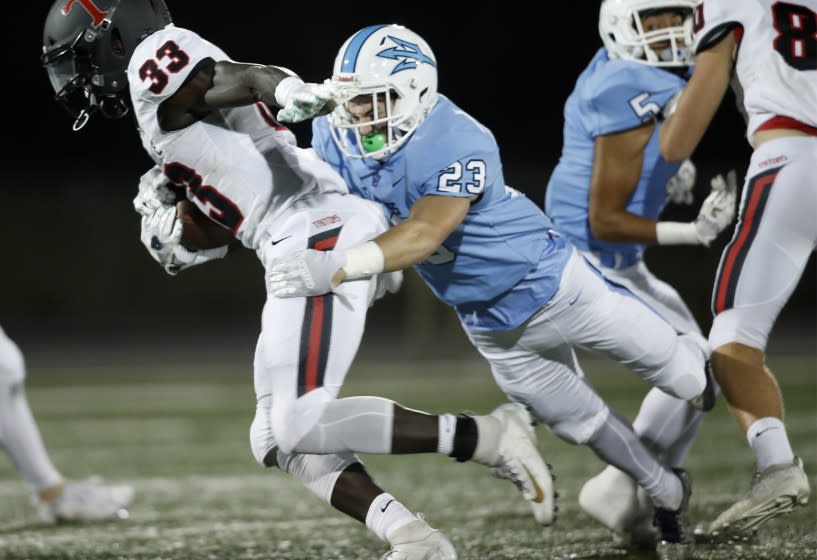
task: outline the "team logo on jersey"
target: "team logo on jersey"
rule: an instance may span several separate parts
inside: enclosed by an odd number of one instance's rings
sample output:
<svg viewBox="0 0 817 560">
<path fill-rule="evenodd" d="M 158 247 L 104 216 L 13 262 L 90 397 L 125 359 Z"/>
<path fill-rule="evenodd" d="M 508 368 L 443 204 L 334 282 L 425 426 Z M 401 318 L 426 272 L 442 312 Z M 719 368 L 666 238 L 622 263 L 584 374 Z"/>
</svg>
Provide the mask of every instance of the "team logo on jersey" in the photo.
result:
<svg viewBox="0 0 817 560">
<path fill-rule="evenodd" d="M 102 11 L 94 4 L 92 0 L 67 0 L 61 11 L 63 15 L 67 16 L 71 11 L 75 3 L 79 3 L 91 16 L 93 20 L 92 25 L 93 28 L 97 28 L 101 25 L 108 15 L 108 12 Z"/>
<path fill-rule="evenodd" d="M 418 62 L 428 64 L 436 67 L 435 61 L 430 57 L 423 53 L 418 45 L 393 36 L 387 38 L 394 42 L 396 46 L 385 49 L 376 54 L 380 57 L 400 61 L 393 69 L 391 75 L 404 70 L 415 69 Z"/>
</svg>

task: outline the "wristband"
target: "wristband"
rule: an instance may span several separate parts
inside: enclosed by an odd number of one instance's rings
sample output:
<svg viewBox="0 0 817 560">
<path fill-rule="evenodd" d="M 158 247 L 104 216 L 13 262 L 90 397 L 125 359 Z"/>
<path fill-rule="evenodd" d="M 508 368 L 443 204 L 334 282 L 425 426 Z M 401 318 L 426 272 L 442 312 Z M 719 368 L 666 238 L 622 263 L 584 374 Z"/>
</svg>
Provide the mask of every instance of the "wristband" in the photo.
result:
<svg viewBox="0 0 817 560">
<path fill-rule="evenodd" d="M 373 240 L 350 249 L 345 252 L 346 264 L 342 267 L 346 275 L 346 280 L 353 280 L 368 277 L 380 273 L 384 271 L 385 258 L 383 253 L 379 246 Z"/>
<path fill-rule="evenodd" d="M 700 245 L 701 241 L 697 233 L 694 223 L 680 222 L 669 222 L 665 221 L 656 223 L 656 233 L 657 243 L 661 245 L 674 245 L 687 244 Z"/>
</svg>

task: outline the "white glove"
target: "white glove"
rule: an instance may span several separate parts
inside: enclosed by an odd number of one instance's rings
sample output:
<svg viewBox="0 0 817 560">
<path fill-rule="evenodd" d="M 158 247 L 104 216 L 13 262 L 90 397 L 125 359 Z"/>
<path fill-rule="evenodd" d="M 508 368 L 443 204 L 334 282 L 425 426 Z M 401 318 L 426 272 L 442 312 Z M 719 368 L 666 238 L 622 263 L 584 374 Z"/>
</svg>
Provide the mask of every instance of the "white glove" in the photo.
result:
<svg viewBox="0 0 817 560">
<path fill-rule="evenodd" d="M 143 216 L 141 223 L 141 240 L 151 255 L 165 270 L 168 274 L 175 275 L 182 270 L 224 257 L 228 252 L 228 245 L 204 250 L 194 251 L 186 248 L 180 243 L 183 231 L 183 221 L 178 219 L 175 205 L 160 205 L 152 214 Z"/>
<path fill-rule="evenodd" d="M 293 256 L 287 260 L 273 265 L 268 274 L 268 288 L 270 295 L 281 298 L 290 297 L 305 297 L 325 294 L 333 291 L 332 278 L 346 263 L 345 251 L 319 251 L 311 249 L 307 249 Z"/>
<path fill-rule="evenodd" d="M 181 271 L 191 267 L 222 258 L 228 253 L 229 247 L 226 245 L 220 247 L 195 251 L 190 250 L 179 244 L 173 248 L 169 262 L 164 265 L 165 270 L 168 274 L 175 275 Z"/>
<path fill-rule="evenodd" d="M 159 166 L 155 166 L 141 176 L 137 195 L 133 201 L 135 211 L 141 215 L 146 216 L 152 215 L 156 209 L 163 205 L 174 205 L 176 200 L 176 195 L 169 187 L 169 182 Z"/>
<path fill-rule="evenodd" d="M 338 87 L 328 80 L 322 84 L 310 83 L 305 83 L 299 78 L 292 76 L 281 81 L 275 91 L 276 102 L 282 107 L 277 114 L 277 121 L 296 123 L 317 116 L 329 113 L 335 108 L 337 100 L 341 97 Z"/>
<path fill-rule="evenodd" d="M 697 175 L 697 171 L 695 166 L 691 160 L 687 159 L 681 165 L 677 173 L 668 180 L 666 187 L 667 197 L 670 202 L 677 204 L 691 205 L 694 198 L 693 191 Z"/>
<path fill-rule="evenodd" d="M 697 217 L 694 222 L 696 232 L 702 244 L 707 246 L 725 229 L 733 222 L 736 212 L 737 187 L 735 170 L 730 170 L 724 180 L 723 175 L 718 175 L 711 180 L 711 192 L 703 203 Z"/>
<path fill-rule="evenodd" d="M 183 222 L 178 218 L 175 205 L 159 204 L 151 214 L 143 214 L 141 221 L 141 232 L 140 237 L 143 244 L 154 259 L 163 266 L 171 262 L 174 248 L 180 244 L 183 230 Z"/>
</svg>

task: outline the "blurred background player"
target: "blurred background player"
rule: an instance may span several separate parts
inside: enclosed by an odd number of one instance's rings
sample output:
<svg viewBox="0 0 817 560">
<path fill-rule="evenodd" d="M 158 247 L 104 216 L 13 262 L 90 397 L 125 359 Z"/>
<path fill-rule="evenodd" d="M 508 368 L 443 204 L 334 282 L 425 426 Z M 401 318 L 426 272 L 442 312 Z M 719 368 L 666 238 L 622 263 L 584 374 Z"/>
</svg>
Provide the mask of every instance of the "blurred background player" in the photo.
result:
<svg viewBox="0 0 817 560">
<path fill-rule="evenodd" d="M 712 190 L 693 223 L 658 221 L 668 202 L 692 204 L 696 170 L 691 161 L 667 163 L 657 149 L 661 107 L 684 87 L 692 61 L 692 14 L 698 0 L 604 0 L 600 6 L 599 29 L 603 44 L 581 75 L 565 105 L 563 152 L 546 188 L 545 209 L 560 234 L 566 236 L 606 277 L 630 290 L 667 320 L 677 332 L 702 334 L 700 327 L 676 289 L 651 274 L 642 257 L 647 245 L 699 244 L 707 246 L 734 220 L 736 195 L 734 172 L 712 181 Z M 652 541 L 651 506 L 633 479 L 611 465 L 584 486 L 578 500 L 583 510 L 614 531 L 617 540 L 635 544 Z M 671 467 L 682 467 L 704 413 L 654 387 L 647 395 L 632 426 L 643 442 Z"/>
<path fill-rule="evenodd" d="M 104 521 L 126 516 L 126 509 L 132 501 L 133 491 L 131 486 L 106 484 L 96 476 L 83 480 L 66 480 L 51 462 L 27 401 L 24 386 L 26 372 L 24 358 L 19 348 L 0 327 L 0 445 L 7 453 L 20 474 L 36 494 L 32 501 L 44 522 L 81 522 Z"/>
<path fill-rule="evenodd" d="M 660 133 L 660 148 L 663 158 L 676 162 L 690 156 L 706 131 L 736 71 L 735 92 L 747 121 L 746 137 L 754 149 L 745 179 L 736 231 L 723 253 L 712 296 L 712 308 L 715 315 L 709 338 L 713 350 L 712 365 L 724 396 L 756 457 L 756 472 L 749 494 L 721 514 L 708 528 L 715 537 L 747 537 L 763 522 L 807 504 L 810 488 L 801 459 L 793 454 L 783 421 L 783 398 L 774 376 L 764 363 L 768 336 L 779 313 L 794 290 L 817 241 L 817 182 L 813 176 L 817 153 L 817 0 L 782 2 L 774 0 L 706 0 L 694 11 L 696 69 Z"/>
<path fill-rule="evenodd" d="M 45 63 L 58 96 L 81 129 L 96 109 L 113 119 L 134 110 L 143 144 L 158 166 L 143 175 L 135 206 L 142 216 L 142 239 L 155 259 L 171 273 L 224 256 L 233 238 L 255 251 L 265 265 L 308 246 L 319 250 L 358 245 L 388 228 L 379 204 L 349 195 L 343 180 L 310 151 L 297 148 L 293 134 L 274 119 L 269 107 L 282 107 L 277 117 L 298 121 L 324 111 L 333 97 L 333 85 L 307 84 L 285 68 L 233 62 L 222 50 L 191 31 L 171 25 L 170 13 L 162 0 L 94 0 L 67 4 L 62 0 L 54 3 L 45 25 Z M 523 406 L 510 403 L 485 416 L 430 415 L 402 407 L 389 400 L 372 396 L 336 399 L 362 337 L 368 305 L 386 292 L 397 288 L 402 275 L 393 272 L 350 284 L 332 295 L 294 299 L 266 298 L 254 363 L 257 410 L 250 432 L 252 452 L 261 465 L 280 468 L 296 477 L 324 501 L 363 523 L 393 547 L 386 557 L 395 560 L 454 560 L 457 556 L 449 540 L 375 484 L 353 452 L 389 454 L 438 453 L 487 465 L 520 488 L 542 524 L 553 522 L 554 495 L 550 473 L 537 451 L 530 416 Z M 205 233 L 183 221 L 172 188 L 183 188 L 189 200 L 213 221 Z"/>
<path fill-rule="evenodd" d="M 313 120 L 313 146 L 317 153 L 345 178 L 352 192 L 382 203 L 394 226 L 370 242 L 344 250 L 309 251 L 273 267 L 269 278 L 273 295 L 298 296 L 327 293 L 379 273 L 413 266 L 439 299 L 454 307 L 472 343 L 490 363 L 497 384 L 511 399 L 524 403 L 563 440 L 590 446 L 599 456 L 635 476 L 658 506 L 655 517 L 661 528 L 660 554 L 684 554 L 687 533 L 683 525 L 690 488 L 684 473 L 666 468 L 640 443 L 628 422 L 620 420 L 584 381 L 572 345 L 583 345 L 628 365 L 646 380 L 684 400 L 698 397 L 707 385 L 703 366 L 709 350 L 702 335 L 677 336 L 672 327 L 642 303 L 605 282 L 574 250 L 571 244 L 549 230 L 550 221 L 530 200 L 504 183 L 499 150 L 491 132 L 437 91 L 437 63 L 429 44 L 413 31 L 397 25 L 375 25 L 359 31 L 346 40 L 335 60 L 333 82 L 352 99 L 327 116 Z"/>
</svg>

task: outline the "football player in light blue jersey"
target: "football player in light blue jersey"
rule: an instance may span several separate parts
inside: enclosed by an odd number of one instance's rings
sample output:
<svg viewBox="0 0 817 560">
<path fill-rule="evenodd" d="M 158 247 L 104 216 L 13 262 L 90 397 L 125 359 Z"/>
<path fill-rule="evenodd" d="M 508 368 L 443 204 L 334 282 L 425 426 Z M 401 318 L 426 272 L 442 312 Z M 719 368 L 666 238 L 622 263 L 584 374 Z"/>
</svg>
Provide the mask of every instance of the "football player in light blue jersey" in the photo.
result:
<svg viewBox="0 0 817 560">
<path fill-rule="evenodd" d="M 683 89 L 692 61 L 691 17 L 698 0 L 604 0 L 599 13 L 599 29 L 603 44 L 580 76 L 564 107 L 564 143 L 561 157 L 547 185 L 545 207 L 560 233 L 569 238 L 583 254 L 611 280 L 623 285 L 655 309 L 680 333 L 701 333 L 699 325 L 675 288 L 653 276 L 643 261 L 644 247 L 654 244 L 710 244 L 735 216 L 735 180 L 732 172 L 727 183 L 721 176 L 712 181 L 713 189 L 693 223 L 659 222 L 659 217 L 668 201 L 691 204 L 696 172 L 691 161 L 670 163 L 661 157 L 658 144 L 662 109 Z M 613 530 L 617 538 L 627 543 L 650 538 L 652 532 L 649 502 L 638 495 L 635 481 L 612 465 L 584 486 L 578 500 L 583 510 Z M 702 414 L 682 401 L 653 388 L 647 396 L 633 425 L 642 440 L 671 467 L 681 467 L 702 421 Z"/>
<path fill-rule="evenodd" d="M 270 294 L 279 297 L 313 296 L 331 291 L 340 284 L 386 271 L 413 266 L 440 299 L 454 307 L 472 343 L 490 363 L 496 381 L 509 397 L 528 406 L 554 433 L 569 442 L 584 444 L 638 480 L 655 506 L 655 520 L 660 529 L 659 555 L 684 558 L 689 533 L 683 523 L 691 486 L 683 470 L 672 471 L 657 460 L 635 434 L 630 424 L 616 416 L 584 380 L 573 350 L 574 344 L 593 349 L 629 366 L 644 379 L 672 395 L 708 409 L 715 397 L 705 367 L 709 349 L 700 333 L 680 337 L 666 321 L 629 293 L 610 284 L 562 237 L 550 230 L 550 221 L 533 202 L 504 184 L 498 147 L 490 131 L 437 91 L 436 59 L 426 41 L 405 27 L 380 25 L 362 29 L 347 40 L 335 61 L 333 83 L 348 92 L 333 114 L 313 120 L 313 149 L 345 179 L 354 194 L 380 202 L 394 226 L 371 241 L 346 250 L 328 251 L 308 250 L 273 267 L 268 277 Z"/>
</svg>

